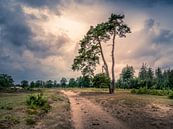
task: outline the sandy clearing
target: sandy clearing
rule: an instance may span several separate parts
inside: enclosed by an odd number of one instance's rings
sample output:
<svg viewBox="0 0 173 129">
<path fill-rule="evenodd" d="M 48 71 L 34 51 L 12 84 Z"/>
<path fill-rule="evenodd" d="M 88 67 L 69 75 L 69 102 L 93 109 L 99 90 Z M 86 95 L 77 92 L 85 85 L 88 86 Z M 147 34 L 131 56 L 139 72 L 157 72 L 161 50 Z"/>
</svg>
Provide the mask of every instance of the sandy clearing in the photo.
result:
<svg viewBox="0 0 173 129">
<path fill-rule="evenodd" d="M 117 119 L 113 118 L 109 113 L 103 110 L 102 109 L 100 106 L 96 105 L 87 99 L 80 96 L 76 93 L 72 91 L 62 91 L 64 94 L 68 96 L 71 106 L 72 119 L 75 129 L 129 129 L 125 124 Z"/>
</svg>

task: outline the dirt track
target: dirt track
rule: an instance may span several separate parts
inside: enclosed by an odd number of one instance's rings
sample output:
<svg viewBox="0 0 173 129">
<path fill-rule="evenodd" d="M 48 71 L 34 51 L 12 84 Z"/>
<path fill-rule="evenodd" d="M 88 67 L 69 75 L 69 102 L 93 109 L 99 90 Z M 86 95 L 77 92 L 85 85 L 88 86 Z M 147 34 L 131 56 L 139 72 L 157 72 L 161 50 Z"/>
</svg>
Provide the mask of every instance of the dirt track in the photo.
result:
<svg viewBox="0 0 173 129">
<path fill-rule="evenodd" d="M 109 113 L 103 110 L 102 109 L 100 106 L 96 105 L 88 100 L 89 99 L 84 98 L 80 96 L 76 93 L 71 91 L 63 91 L 64 94 L 67 95 L 70 101 L 72 114 L 72 119 L 75 129 L 129 129 L 125 124 L 117 119 L 113 118 Z"/>
</svg>

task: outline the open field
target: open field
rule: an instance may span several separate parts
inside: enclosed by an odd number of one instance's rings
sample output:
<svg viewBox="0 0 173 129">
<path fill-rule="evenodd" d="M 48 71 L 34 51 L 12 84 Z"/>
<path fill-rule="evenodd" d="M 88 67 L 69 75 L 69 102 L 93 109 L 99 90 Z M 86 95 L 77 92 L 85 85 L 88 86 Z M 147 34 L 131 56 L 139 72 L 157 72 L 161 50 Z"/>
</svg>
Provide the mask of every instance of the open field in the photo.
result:
<svg viewBox="0 0 173 129">
<path fill-rule="evenodd" d="M 50 111 L 46 114 L 37 114 L 35 115 L 35 119 L 33 119 L 34 123 L 32 125 L 32 115 L 28 115 L 28 110 L 26 104 L 26 97 L 32 93 L 0 93 L 0 129 L 12 128 L 13 129 L 29 129 L 33 128 L 42 129 L 52 129 L 57 128 L 64 129 L 68 129 L 72 128 L 72 126 L 70 120 L 70 105 L 68 99 L 61 93 L 56 89 L 43 89 L 42 91 L 44 95 L 48 98 L 48 101 L 51 107 Z M 31 121 L 29 125 L 27 122 L 27 121 Z M 33 93 L 33 94 L 37 94 L 35 93 Z"/>
<path fill-rule="evenodd" d="M 126 123 L 133 129 L 172 129 L 173 127 L 173 100 L 168 99 L 167 96 L 162 96 L 142 95 L 137 95 L 131 94 L 129 90 L 117 90 L 115 94 L 111 95 L 104 91 L 105 92 L 100 92 L 100 90 L 82 89 L 84 90 L 80 90 L 80 96 L 84 97 L 101 106 L 101 107 L 115 118 L 117 118 L 122 121 Z"/>
<path fill-rule="evenodd" d="M 140 95 L 131 94 L 129 90 L 116 90 L 116 93 L 112 95 L 108 93 L 108 89 L 84 88 L 83 89 L 77 88 L 69 88 L 65 89 L 42 89 L 43 94 L 48 98 L 48 101 L 51 106 L 51 108 L 49 112 L 43 115 L 37 115 L 35 119 L 36 123 L 30 124 L 27 123 L 28 118 L 30 120 L 31 115 L 28 115 L 28 109 L 26 103 L 26 99 L 28 95 L 33 93 L 0 93 L 0 129 L 35 129 L 33 128 L 42 129 L 72 129 L 76 126 L 76 129 L 105 129 L 108 127 L 112 128 L 116 127 L 128 129 L 173 129 L 173 101 L 166 96 Z M 37 94 L 35 91 L 33 94 Z"/>
</svg>

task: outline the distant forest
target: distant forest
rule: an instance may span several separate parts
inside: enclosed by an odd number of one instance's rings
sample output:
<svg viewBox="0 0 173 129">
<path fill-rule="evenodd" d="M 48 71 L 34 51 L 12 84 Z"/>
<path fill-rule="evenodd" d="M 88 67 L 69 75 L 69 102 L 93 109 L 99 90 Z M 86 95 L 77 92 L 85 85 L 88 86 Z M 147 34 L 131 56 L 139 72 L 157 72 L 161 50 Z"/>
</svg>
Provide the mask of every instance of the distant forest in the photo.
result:
<svg viewBox="0 0 173 129">
<path fill-rule="evenodd" d="M 150 67 L 146 64 L 142 64 L 142 66 L 139 71 L 138 76 L 135 76 L 135 71 L 133 67 L 128 65 L 123 68 L 121 73 L 119 77 L 115 83 L 116 83 L 116 88 L 133 89 L 145 88 L 150 89 L 162 89 L 160 90 L 169 89 L 173 89 L 173 69 L 170 69 L 164 70 L 159 67 L 155 69 L 154 69 Z M 45 81 L 41 80 L 33 81 L 29 82 L 28 80 L 22 80 L 20 84 L 15 85 L 12 76 L 5 74 L 0 74 L 0 87 L 1 89 L 13 87 L 21 87 L 26 89 L 29 88 L 46 88 L 61 87 L 65 88 L 66 87 L 87 87 L 104 88 L 108 88 L 110 83 L 110 79 L 107 77 L 105 73 L 99 73 L 92 77 L 86 76 L 81 76 L 77 78 L 70 78 L 69 81 L 64 77 L 63 76 L 59 83 L 55 80 L 51 80 Z"/>
</svg>

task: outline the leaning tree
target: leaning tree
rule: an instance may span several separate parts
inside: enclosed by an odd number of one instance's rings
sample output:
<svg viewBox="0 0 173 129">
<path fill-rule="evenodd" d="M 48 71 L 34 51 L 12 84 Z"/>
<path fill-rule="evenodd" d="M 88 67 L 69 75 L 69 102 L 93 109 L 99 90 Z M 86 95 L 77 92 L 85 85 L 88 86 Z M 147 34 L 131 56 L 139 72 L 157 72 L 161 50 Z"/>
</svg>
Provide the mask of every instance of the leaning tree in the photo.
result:
<svg viewBox="0 0 173 129">
<path fill-rule="evenodd" d="M 96 65 L 100 63 L 100 56 L 103 62 L 103 67 L 107 76 L 111 79 L 110 75 L 107 61 L 106 61 L 103 49 L 102 43 L 106 43 L 108 41 L 112 39 L 112 52 L 111 50 L 112 64 L 111 71 L 112 79 L 111 83 L 109 86 L 109 91 L 110 93 L 114 93 L 115 83 L 115 73 L 114 69 L 115 65 L 115 38 L 118 37 L 126 37 L 126 33 L 130 33 L 130 28 L 124 23 L 123 18 L 124 20 L 124 15 L 118 14 L 111 14 L 111 17 L 106 22 L 99 24 L 98 23 L 95 27 L 91 26 L 89 30 L 84 37 L 80 42 L 80 47 L 78 51 L 78 56 L 75 57 L 72 67 L 73 70 L 81 71 L 83 76 L 90 76 L 92 77 L 96 68 Z"/>
</svg>

